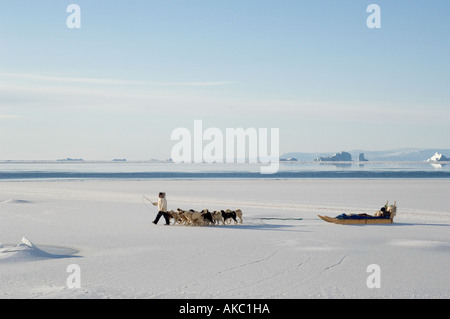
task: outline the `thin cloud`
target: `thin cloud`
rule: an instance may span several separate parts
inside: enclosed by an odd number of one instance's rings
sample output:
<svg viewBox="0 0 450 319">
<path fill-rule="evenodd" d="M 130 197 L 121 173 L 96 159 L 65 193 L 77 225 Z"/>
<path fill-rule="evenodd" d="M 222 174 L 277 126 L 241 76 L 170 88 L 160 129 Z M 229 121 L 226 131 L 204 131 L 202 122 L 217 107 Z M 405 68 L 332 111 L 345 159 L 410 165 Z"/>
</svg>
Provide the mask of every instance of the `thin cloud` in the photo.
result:
<svg viewBox="0 0 450 319">
<path fill-rule="evenodd" d="M 72 83 L 87 84 L 110 85 L 141 85 L 164 86 L 195 86 L 199 87 L 206 86 L 217 86 L 228 85 L 236 83 L 235 81 L 207 81 L 185 82 L 175 82 L 145 81 L 137 80 L 115 79 L 89 78 L 68 77 L 54 76 L 49 76 L 30 74 L 4 73 L 0 73 L 0 77 L 34 80 L 58 83 Z"/>
<path fill-rule="evenodd" d="M 0 120 L 13 120 L 22 119 L 26 118 L 26 116 L 11 114 L 0 114 Z"/>
</svg>

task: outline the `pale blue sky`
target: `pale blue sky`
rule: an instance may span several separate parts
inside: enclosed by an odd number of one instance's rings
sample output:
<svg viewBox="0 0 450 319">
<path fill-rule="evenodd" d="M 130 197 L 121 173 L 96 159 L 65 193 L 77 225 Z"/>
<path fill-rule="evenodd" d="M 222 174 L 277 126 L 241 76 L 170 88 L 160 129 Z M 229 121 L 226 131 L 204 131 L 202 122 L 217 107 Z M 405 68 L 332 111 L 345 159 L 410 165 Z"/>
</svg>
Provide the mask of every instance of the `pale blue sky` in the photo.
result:
<svg viewBox="0 0 450 319">
<path fill-rule="evenodd" d="M 210 0 L 50 1 L 0 0 L 0 159 L 53 159 L 69 157 L 91 159 L 127 158 L 133 160 L 169 157 L 173 143 L 169 136 L 176 127 L 193 128 L 194 119 L 202 119 L 204 128 L 251 127 L 280 128 L 280 152 L 317 152 L 359 149 L 382 150 L 400 147 L 426 147 L 449 148 L 450 104 L 450 2 L 446 0 L 417 1 L 293 0 Z M 81 29 L 70 29 L 66 27 L 67 5 L 75 3 L 81 7 Z M 368 29 L 366 6 L 376 2 L 381 8 L 381 29 Z"/>
</svg>

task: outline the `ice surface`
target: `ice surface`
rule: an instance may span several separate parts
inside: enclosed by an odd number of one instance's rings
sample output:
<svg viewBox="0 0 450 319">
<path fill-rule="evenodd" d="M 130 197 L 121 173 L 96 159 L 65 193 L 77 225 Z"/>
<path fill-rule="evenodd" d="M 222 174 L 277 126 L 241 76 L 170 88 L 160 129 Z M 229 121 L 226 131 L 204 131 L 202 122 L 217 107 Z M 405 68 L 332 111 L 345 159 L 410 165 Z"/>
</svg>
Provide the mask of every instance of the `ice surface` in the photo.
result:
<svg viewBox="0 0 450 319">
<path fill-rule="evenodd" d="M 56 181 L 0 182 L 0 196 L 27 205 L 0 205 L 0 242 L 11 251 L 0 252 L 0 298 L 450 298 L 450 200 L 448 194 L 450 183 L 447 179 L 422 180 L 306 179 L 280 180 L 223 180 Z M 245 219 L 243 225 L 195 227 L 152 225 L 156 212 L 142 202 L 142 194 L 154 199 L 160 190 L 166 192 L 169 209 L 242 209 Z M 343 213 L 374 213 L 387 201 L 397 201 L 398 212 L 393 225 L 344 226 L 326 223 L 318 218 L 317 214 L 333 216 Z M 367 266 L 378 264 L 381 270 L 381 288 L 371 289 L 367 287 Z M 80 265 L 81 288 L 69 289 L 67 285 L 67 267 L 72 264 Z M 30 246 L 18 245 L 23 235 L 29 238 L 40 250 L 61 258 L 30 251 Z M 261 220 L 261 217 L 300 218 L 304 220 Z"/>
</svg>

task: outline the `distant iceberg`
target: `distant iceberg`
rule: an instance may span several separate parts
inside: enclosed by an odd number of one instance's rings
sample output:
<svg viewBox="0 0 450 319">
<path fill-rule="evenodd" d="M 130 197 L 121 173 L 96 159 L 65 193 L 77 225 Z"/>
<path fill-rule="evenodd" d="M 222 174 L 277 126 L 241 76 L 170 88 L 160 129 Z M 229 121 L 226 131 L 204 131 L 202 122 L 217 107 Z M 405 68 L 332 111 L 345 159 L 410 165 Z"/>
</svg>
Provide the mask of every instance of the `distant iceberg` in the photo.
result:
<svg viewBox="0 0 450 319">
<path fill-rule="evenodd" d="M 81 158 L 76 159 L 72 158 L 66 158 L 64 159 L 59 159 L 56 161 L 63 162 L 82 162 L 85 161 Z"/>
<path fill-rule="evenodd" d="M 366 162 L 369 161 L 365 158 L 364 153 L 360 153 L 359 156 L 359 162 Z"/>
<path fill-rule="evenodd" d="M 428 162 L 441 162 L 450 161 L 450 159 L 449 159 L 442 154 L 441 154 L 437 152 L 432 157 L 426 160 Z"/>
<path fill-rule="evenodd" d="M 352 158 L 350 153 L 342 151 L 342 152 L 334 154 L 333 156 L 321 157 L 320 157 L 314 160 L 316 161 L 337 162 L 349 161 L 352 161 Z"/>
</svg>

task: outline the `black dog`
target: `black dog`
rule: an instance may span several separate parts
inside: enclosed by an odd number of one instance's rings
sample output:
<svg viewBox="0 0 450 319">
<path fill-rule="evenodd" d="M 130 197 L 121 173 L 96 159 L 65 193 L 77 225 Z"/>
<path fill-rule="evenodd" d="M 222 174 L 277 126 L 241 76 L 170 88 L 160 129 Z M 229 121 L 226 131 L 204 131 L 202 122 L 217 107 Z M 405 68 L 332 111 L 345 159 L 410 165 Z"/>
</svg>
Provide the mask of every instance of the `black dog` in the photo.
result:
<svg viewBox="0 0 450 319">
<path fill-rule="evenodd" d="M 211 224 L 214 224 L 211 212 L 208 211 L 210 210 L 206 210 L 206 211 L 205 213 L 205 209 L 202 213 L 203 218 L 204 220 L 208 220 Z"/>
<path fill-rule="evenodd" d="M 222 216 L 224 220 L 224 224 L 225 223 L 227 219 L 232 218 L 235 222 L 237 225 L 236 214 L 234 211 L 225 212 L 227 211 L 221 210 Z"/>
</svg>

